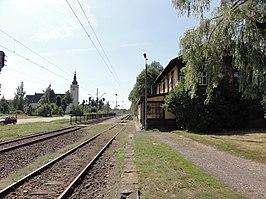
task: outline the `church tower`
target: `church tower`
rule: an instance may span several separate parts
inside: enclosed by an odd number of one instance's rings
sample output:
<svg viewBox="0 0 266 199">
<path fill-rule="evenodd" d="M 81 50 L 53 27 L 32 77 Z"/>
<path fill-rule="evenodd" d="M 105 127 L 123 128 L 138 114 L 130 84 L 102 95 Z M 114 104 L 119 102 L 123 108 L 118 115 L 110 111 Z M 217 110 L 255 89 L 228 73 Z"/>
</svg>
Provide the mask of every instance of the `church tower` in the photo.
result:
<svg viewBox="0 0 266 199">
<path fill-rule="evenodd" d="M 76 72 L 75 70 L 74 77 L 72 84 L 70 86 L 70 92 L 72 96 L 73 100 L 73 105 L 78 105 L 79 101 L 79 87 L 76 76 Z"/>
</svg>

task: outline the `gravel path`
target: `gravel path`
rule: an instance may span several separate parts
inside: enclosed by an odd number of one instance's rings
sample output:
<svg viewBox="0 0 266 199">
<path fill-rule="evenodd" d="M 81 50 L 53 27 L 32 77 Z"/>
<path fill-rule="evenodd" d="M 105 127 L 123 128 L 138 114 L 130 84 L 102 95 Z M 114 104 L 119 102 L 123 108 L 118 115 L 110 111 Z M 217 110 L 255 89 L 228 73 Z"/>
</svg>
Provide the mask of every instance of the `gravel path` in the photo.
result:
<svg viewBox="0 0 266 199">
<path fill-rule="evenodd" d="M 218 179 L 229 187 L 233 187 L 237 191 L 250 198 L 259 199 L 266 198 L 266 165 L 264 164 L 256 163 L 252 161 L 237 157 L 221 151 L 219 151 L 209 146 L 204 145 L 194 141 L 188 138 L 183 137 L 179 135 L 168 133 L 154 133 L 148 135 L 158 139 L 162 142 L 170 146 L 175 150 L 179 152 L 183 157 L 193 162 L 197 166 L 201 168 L 211 175 Z"/>
</svg>

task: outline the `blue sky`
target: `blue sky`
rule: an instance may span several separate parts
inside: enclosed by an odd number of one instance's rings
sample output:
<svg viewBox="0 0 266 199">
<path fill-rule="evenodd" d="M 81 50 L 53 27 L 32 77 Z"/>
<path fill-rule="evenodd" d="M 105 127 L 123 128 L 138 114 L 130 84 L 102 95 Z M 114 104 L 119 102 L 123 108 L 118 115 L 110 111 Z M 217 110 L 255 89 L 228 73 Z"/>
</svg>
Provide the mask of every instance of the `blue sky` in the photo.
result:
<svg viewBox="0 0 266 199">
<path fill-rule="evenodd" d="M 64 93 L 68 90 L 73 79 L 75 69 L 77 74 L 77 80 L 80 86 L 80 101 L 87 100 L 90 94 L 95 96 L 98 87 L 100 97 L 103 93 L 107 101 L 114 107 L 117 93 L 118 104 L 124 108 L 129 108 L 128 96 L 136 81 L 136 77 L 144 68 L 143 52 L 147 54 L 149 63 L 153 61 L 158 61 L 165 67 L 169 61 L 178 55 L 179 49 L 179 41 L 185 31 L 196 26 L 199 20 L 185 17 L 179 17 L 170 0 L 94 0 L 79 0 L 92 26 L 98 37 L 105 52 L 104 54 L 79 6 L 77 0 L 68 0 L 90 37 L 88 37 L 76 18 L 65 0 L 0 0 L 0 49 L 6 53 L 6 66 L 2 70 L 0 75 L 1 93 L 7 99 L 13 99 L 17 87 L 23 82 L 26 94 L 32 94 L 43 91 L 50 84 L 56 93 Z M 97 51 L 91 41 L 95 44 L 101 55 Z"/>
</svg>

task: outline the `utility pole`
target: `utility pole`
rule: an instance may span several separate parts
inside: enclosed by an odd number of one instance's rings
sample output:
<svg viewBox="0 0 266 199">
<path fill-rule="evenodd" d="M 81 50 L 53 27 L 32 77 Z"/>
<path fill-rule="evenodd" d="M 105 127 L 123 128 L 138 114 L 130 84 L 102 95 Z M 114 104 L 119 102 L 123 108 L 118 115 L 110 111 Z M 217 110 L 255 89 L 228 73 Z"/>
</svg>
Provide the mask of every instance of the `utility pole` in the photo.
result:
<svg viewBox="0 0 266 199">
<path fill-rule="evenodd" d="M 146 53 L 143 54 L 145 61 L 145 95 L 144 110 L 144 127 L 146 131 L 147 129 L 147 125 L 148 127 L 147 122 L 147 61 L 148 59 Z"/>
<path fill-rule="evenodd" d="M 116 96 L 116 103 L 115 108 L 117 108 L 117 94 L 115 94 Z"/>
<path fill-rule="evenodd" d="M 97 90 L 96 95 L 96 99 L 97 107 L 96 105 L 97 111 L 98 114 L 98 110 L 99 106 L 98 103 L 99 105 L 98 101 L 99 103 L 98 94 L 98 87 Z"/>
</svg>

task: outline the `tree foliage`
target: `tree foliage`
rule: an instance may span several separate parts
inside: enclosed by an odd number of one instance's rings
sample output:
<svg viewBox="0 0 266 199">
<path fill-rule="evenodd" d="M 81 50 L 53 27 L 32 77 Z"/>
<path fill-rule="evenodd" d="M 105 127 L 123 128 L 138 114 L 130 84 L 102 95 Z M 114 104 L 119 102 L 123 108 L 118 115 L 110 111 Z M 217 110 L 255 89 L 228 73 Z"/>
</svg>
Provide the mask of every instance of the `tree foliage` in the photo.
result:
<svg viewBox="0 0 266 199">
<path fill-rule="evenodd" d="M 66 111 L 67 106 L 73 102 L 73 98 L 70 92 L 71 91 L 66 91 L 62 99 L 62 105 L 63 111 Z"/>
<path fill-rule="evenodd" d="M 41 105 L 42 104 L 46 104 L 46 103 L 48 104 L 57 102 L 56 101 L 56 96 L 54 91 L 51 87 L 51 84 L 49 84 L 49 86 L 43 91 L 44 93 L 40 100 Z"/>
<path fill-rule="evenodd" d="M 24 110 L 24 106 L 26 102 L 25 97 L 26 92 L 24 90 L 24 84 L 22 81 L 21 83 L 17 88 L 17 92 L 15 94 L 13 101 L 13 105 L 14 109 L 18 110 L 22 110 L 22 111 Z"/>
<path fill-rule="evenodd" d="M 206 96 L 205 90 L 197 90 L 197 96 L 193 98 L 189 95 L 189 91 L 185 87 L 184 83 L 180 82 L 174 89 L 166 98 L 164 107 L 169 111 L 175 114 L 177 123 L 180 127 L 190 130 L 201 131 L 210 131 L 226 129 L 231 129 L 245 127 L 253 120 L 263 119 L 264 112 L 259 104 L 258 100 L 245 99 L 241 98 L 241 94 L 233 87 L 226 85 L 221 85 L 214 89 L 213 96 L 210 102 L 207 104 L 204 103 Z"/>
<path fill-rule="evenodd" d="M 7 101 L 4 97 L 5 96 L 3 96 L 0 101 L 0 113 L 7 114 L 9 111 L 9 105 Z"/>
<path fill-rule="evenodd" d="M 137 76 L 135 85 L 134 86 L 129 95 L 128 99 L 132 102 L 131 107 L 135 108 L 137 100 L 145 95 L 145 69 L 143 69 L 141 73 Z M 159 62 L 153 61 L 151 64 L 147 65 L 147 95 L 151 95 L 151 87 L 154 82 L 156 78 L 163 69 L 163 68 Z"/>
<path fill-rule="evenodd" d="M 178 11 L 180 15 L 196 16 L 200 16 L 200 21 L 199 26 L 186 32 L 180 42 L 182 57 L 186 64 L 185 86 L 189 90 L 191 95 L 195 96 L 199 79 L 199 72 L 205 70 L 208 74 L 208 82 L 207 92 L 210 97 L 216 87 L 229 75 L 236 69 L 239 73 L 239 90 L 245 98 L 256 98 L 259 93 L 266 93 L 266 45 L 265 41 L 266 37 L 266 4 L 265 0 L 221 0 L 220 5 L 212 10 L 211 18 L 205 18 L 206 11 L 210 11 L 210 0 L 190 0 L 186 1 L 182 0 L 172 0 L 173 5 Z M 230 57 L 229 64 L 226 58 Z"/>
</svg>

